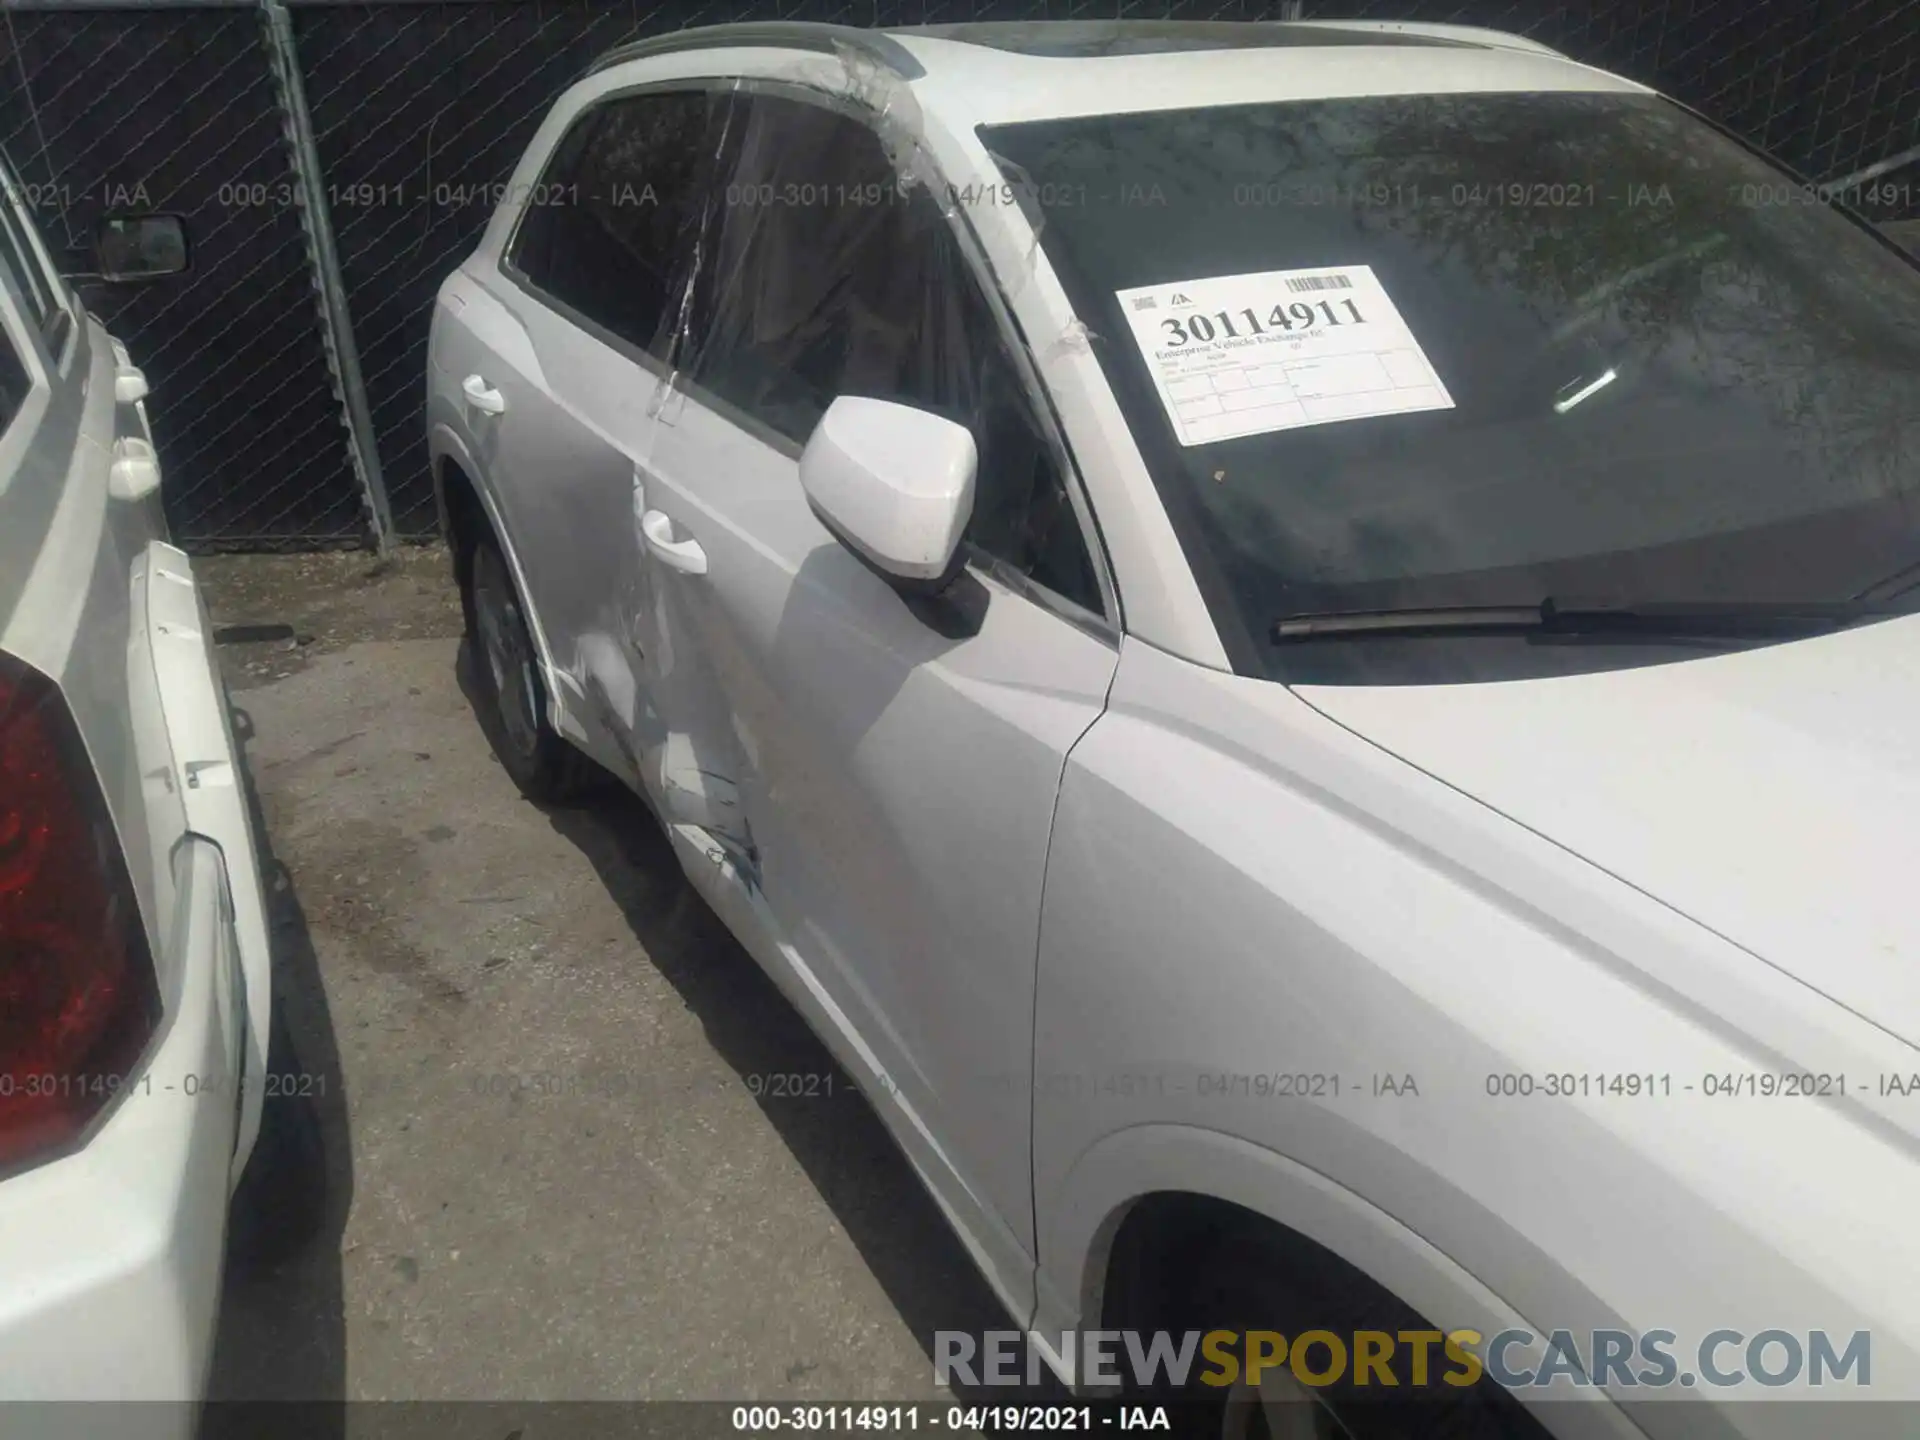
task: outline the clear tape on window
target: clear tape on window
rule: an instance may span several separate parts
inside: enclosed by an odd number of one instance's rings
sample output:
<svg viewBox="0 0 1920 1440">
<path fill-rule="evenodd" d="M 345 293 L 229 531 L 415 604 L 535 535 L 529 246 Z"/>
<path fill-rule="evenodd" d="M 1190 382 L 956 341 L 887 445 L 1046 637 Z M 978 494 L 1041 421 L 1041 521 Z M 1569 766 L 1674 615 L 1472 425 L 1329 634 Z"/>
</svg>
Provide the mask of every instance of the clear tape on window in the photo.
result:
<svg viewBox="0 0 1920 1440">
<path fill-rule="evenodd" d="M 860 55 L 846 51 L 806 74 L 806 86 L 832 94 L 805 97 L 748 84 L 706 93 L 697 118 L 681 110 L 673 123 L 706 139 L 674 149 L 660 126 L 637 118 L 608 143 L 668 158 L 653 163 L 662 210 L 625 212 L 627 223 L 658 226 L 643 242 L 670 258 L 654 275 L 663 298 L 649 349 L 668 376 L 654 391 L 639 470 L 654 474 L 679 436 L 697 418 L 688 393 L 776 442 L 804 447 L 832 400 L 844 396 L 889 400 L 940 415 L 972 433 L 981 476 L 968 529 L 969 543 L 1091 608 L 1100 602 L 1055 455 L 1018 367 L 1008 361 L 1008 337 L 971 264 L 961 208 L 969 198 L 941 180 L 910 88 Z M 1085 348 L 1085 329 L 1074 325 L 1039 348 Z M 647 613 L 646 597 L 636 593 L 625 607 L 632 616 Z"/>
<path fill-rule="evenodd" d="M 918 103 L 908 85 L 870 56 L 836 41 L 833 49 L 842 67 L 845 93 L 867 116 L 897 174 L 908 184 L 935 187 L 939 174 L 926 152 L 924 124 Z M 951 217 L 951 197 L 938 196 L 944 212 Z"/>
<path fill-rule="evenodd" d="M 1007 286 L 1009 296 L 1015 294 L 1031 279 L 1037 264 L 1046 222 L 1041 189 L 1034 182 L 1029 172 L 1012 160 L 990 151 L 989 157 L 1006 180 L 1006 185 L 1011 197 L 1021 200 L 1020 208 L 1030 227 L 1030 235 L 1019 265 L 1018 284 Z"/>
<path fill-rule="evenodd" d="M 677 269 L 669 280 L 661 322 L 662 333 L 651 349 L 670 366 L 666 383 L 656 389 L 649 406 L 649 417 L 670 424 L 675 423 L 684 404 L 684 376 L 690 371 L 705 338 L 698 332 L 696 302 L 719 278 L 715 252 L 737 194 L 735 185 L 721 186 L 747 112 L 748 91 L 738 80 L 728 92 L 717 92 L 710 101 L 717 111 L 708 118 L 713 151 L 707 158 L 708 174 L 695 170 L 685 181 L 688 190 L 674 201 L 682 204 Z M 648 427 L 649 451 L 657 431 Z"/>
<path fill-rule="evenodd" d="M 1037 350 L 1035 356 L 1036 363 L 1043 369 L 1052 361 L 1065 356 L 1091 353 L 1092 341 L 1098 338 L 1098 334 L 1077 317 L 1068 321 L 1059 331 L 1051 342 Z"/>
<path fill-rule="evenodd" d="M 943 182 L 924 141 L 920 111 L 909 87 L 862 54 L 842 48 L 832 89 L 854 112 L 741 85 L 711 95 L 704 174 L 687 175 L 675 256 L 654 351 L 670 372 L 650 401 L 649 449 L 681 418 L 690 384 L 800 445 L 838 393 L 896 400 L 938 411 L 971 428 L 985 449 L 995 400 L 985 371 L 997 339 L 970 297 L 954 228 L 959 197 Z"/>
</svg>

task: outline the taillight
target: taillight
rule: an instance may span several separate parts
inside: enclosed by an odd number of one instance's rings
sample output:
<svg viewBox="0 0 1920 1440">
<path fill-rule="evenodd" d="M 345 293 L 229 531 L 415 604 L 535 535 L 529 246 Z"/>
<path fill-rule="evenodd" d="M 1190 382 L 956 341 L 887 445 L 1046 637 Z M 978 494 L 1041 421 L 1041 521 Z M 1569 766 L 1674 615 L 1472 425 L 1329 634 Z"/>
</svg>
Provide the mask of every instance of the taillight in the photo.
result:
<svg viewBox="0 0 1920 1440">
<path fill-rule="evenodd" d="M 120 1090 L 155 1030 L 160 1011 L 155 973 L 128 873 L 105 803 L 71 716 L 58 688 L 32 668 L 0 654 L 0 1174 L 69 1146 Z"/>
</svg>

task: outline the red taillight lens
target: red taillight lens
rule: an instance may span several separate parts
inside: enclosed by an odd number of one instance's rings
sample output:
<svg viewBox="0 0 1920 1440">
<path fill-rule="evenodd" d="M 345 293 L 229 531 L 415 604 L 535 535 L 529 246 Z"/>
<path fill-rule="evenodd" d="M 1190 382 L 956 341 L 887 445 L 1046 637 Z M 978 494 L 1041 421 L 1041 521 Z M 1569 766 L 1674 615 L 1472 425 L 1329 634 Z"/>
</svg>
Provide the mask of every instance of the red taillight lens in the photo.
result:
<svg viewBox="0 0 1920 1440">
<path fill-rule="evenodd" d="M 118 1093 L 154 1031 L 159 1015 L 156 978 L 124 859 L 90 762 L 59 690 L 35 670 L 0 654 L 0 1174 L 68 1146 Z"/>
</svg>

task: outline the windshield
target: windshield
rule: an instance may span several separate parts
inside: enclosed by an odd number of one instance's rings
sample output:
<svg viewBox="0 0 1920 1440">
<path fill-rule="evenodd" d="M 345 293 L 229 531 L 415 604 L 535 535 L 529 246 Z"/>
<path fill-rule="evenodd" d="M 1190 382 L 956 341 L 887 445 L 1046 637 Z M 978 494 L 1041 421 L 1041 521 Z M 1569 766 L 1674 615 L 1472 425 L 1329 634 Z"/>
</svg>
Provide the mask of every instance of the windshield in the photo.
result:
<svg viewBox="0 0 1920 1440">
<path fill-rule="evenodd" d="M 1332 612 L 1538 605 L 1548 597 L 1605 604 L 1842 602 L 1920 560 L 1920 270 L 1891 245 L 1712 127 L 1658 97 L 1598 92 L 1346 98 L 986 126 L 981 136 L 1026 208 L 1135 433 L 1236 663 L 1243 672 L 1321 683 L 1405 683 L 1560 673 L 1698 655 L 1679 640 L 1473 633 L 1356 634 L 1302 648 L 1271 643 L 1276 620 Z"/>
</svg>

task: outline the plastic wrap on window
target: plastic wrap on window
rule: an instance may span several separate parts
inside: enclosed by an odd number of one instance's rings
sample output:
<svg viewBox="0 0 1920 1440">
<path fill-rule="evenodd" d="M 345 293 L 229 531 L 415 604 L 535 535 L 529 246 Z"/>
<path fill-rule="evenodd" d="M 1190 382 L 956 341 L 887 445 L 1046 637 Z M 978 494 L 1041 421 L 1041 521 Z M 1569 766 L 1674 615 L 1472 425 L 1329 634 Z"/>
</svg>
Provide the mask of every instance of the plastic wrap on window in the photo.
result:
<svg viewBox="0 0 1920 1440">
<path fill-rule="evenodd" d="M 919 111 L 905 86 L 856 53 L 842 55 L 855 105 L 844 111 L 766 91 L 735 90 L 715 97 L 709 121 L 710 169 L 683 218 L 679 262 L 656 349 L 674 376 L 657 403 L 676 407 L 686 384 L 693 384 L 794 442 L 802 444 L 831 400 L 839 393 L 893 399 L 945 413 L 976 430 L 984 400 L 980 361 L 990 348 L 964 280 L 944 194 L 919 137 Z"/>
<path fill-rule="evenodd" d="M 676 266 L 653 351 L 668 366 L 670 381 L 656 391 L 660 416 L 672 423 L 690 387 L 793 446 L 803 446 L 831 402 L 841 395 L 890 400 L 946 416 L 973 433 L 981 475 L 967 536 L 978 546 L 1026 571 L 1051 573 L 1051 548 L 1076 540 L 1047 444 L 1035 425 L 1018 371 L 1006 361 L 1000 327 L 966 258 L 957 211 L 973 200 L 1006 205 L 1014 196 L 1003 186 L 954 189 L 943 182 L 924 141 L 919 110 L 907 86 L 863 55 L 842 51 L 839 106 L 772 90 L 737 88 L 711 96 L 699 168 L 677 214 Z M 1046 345 L 1085 347 L 1086 332 L 1076 327 Z"/>
<path fill-rule="evenodd" d="M 747 104 L 747 92 L 738 81 L 731 89 L 709 94 L 703 151 L 681 194 L 671 198 L 679 213 L 676 269 L 669 281 L 658 334 L 650 349 L 669 366 L 668 382 L 657 390 L 651 402 L 651 415 L 671 423 L 684 397 L 683 375 L 702 346 L 702 300 L 715 289 L 716 248 L 723 232 L 733 188 L 727 182 Z"/>
</svg>

